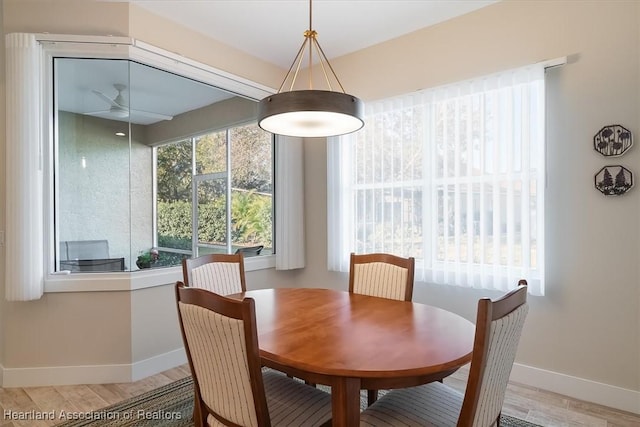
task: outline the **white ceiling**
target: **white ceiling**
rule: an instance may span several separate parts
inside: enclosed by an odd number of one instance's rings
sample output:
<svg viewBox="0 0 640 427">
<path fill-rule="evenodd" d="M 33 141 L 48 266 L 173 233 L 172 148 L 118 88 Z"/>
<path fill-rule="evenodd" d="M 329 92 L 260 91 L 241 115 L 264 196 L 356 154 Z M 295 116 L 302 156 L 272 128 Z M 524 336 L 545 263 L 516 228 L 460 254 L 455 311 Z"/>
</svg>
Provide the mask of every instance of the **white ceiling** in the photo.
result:
<svg viewBox="0 0 640 427">
<path fill-rule="evenodd" d="M 144 112 L 173 116 L 220 101 L 233 95 L 214 88 L 145 66 L 134 65 L 129 69 L 126 61 L 92 60 L 77 60 L 58 63 L 58 108 L 66 111 L 141 124 L 150 124 L 162 120 Z M 132 3 L 254 56 L 287 70 L 304 39 L 303 33 L 309 26 L 309 2 L 305 0 L 101 0 Z M 332 59 L 484 7 L 500 0 L 313 0 L 313 27 L 318 33 L 318 39 L 326 55 Z M 119 94 L 114 85 L 120 85 L 124 103 L 130 111 L 130 115 L 120 116 L 109 110 L 109 103 Z"/>
<path fill-rule="evenodd" d="M 188 27 L 249 54 L 284 68 L 289 68 L 304 38 L 302 33 L 309 28 L 309 2 L 305 0 L 122 0 L 128 1 L 159 15 Z M 312 4 L 313 27 L 318 33 L 318 40 L 329 59 L 347 54 L 487 6 L 500 0 L 315 0 Z"/>
</svg>

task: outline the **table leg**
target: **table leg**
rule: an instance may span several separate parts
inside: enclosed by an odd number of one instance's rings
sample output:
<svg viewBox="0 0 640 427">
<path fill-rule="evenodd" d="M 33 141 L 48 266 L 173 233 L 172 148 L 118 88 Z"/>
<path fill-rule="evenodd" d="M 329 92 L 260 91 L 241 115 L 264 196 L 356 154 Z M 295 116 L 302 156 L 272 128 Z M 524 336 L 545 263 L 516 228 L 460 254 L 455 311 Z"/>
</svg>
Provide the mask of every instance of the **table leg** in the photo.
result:
<svg viewBox="0 0 640 427">
<path fill-rule="evenodd" d="M 332 399 L 332 427 L 351 427 L 359 425 L 360 409 L 360 378 L 339 377 L 333 382 L 331 391 Z"/>
</svg>

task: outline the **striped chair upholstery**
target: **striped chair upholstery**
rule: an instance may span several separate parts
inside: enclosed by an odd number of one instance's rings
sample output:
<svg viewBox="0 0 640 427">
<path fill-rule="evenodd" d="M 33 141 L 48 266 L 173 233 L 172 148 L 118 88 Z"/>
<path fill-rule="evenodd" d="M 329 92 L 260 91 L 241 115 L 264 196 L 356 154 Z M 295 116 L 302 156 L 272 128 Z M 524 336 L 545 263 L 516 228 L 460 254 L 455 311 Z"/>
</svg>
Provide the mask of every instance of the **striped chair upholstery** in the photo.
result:
<svg viewBox="0 0 640 427">
<path fill-rule="evenodd" d="M 361 426 L 413 426 L 418 427 L 431 426 L 444 427 L 448 426 L 485 427 L 497 425 L 500 415 L 509 378 L 528 309 L 526 302 L 527 289 L 526 282 L 522 280 L 517 288 L 495 302 L 485 298 L 479 300 L 474 347 L 468 382 L 464 395 L 444 384 L 436 382 L 416 387 L 389 391 L 361 414 Z"/>
<path fill-rule="evenodd" d="M 184 259 L 182 264 L 183 266 L 183 278 L 185 285 L 193 287 L 202 288 L 221 295 L 228 295 L 246 291 L 243 254 L 239 253 L 237 254 L 214 254 L 206 255 L 193 259 Z"/>
<path fill-rule="evenodd" d="M 391 299 L 408 301 L 412 300 L 415 258 L 403 258 L 388 254 L 374 254 L 356 255 L 352 253 L 351 255 L 349 292 Z"/>
<path fill-rule="evenodd" d="M 202 289 L 190 288 L 179 282 L 176 286 L 176 297 L 181 328 L 189 362 L 194 379 L 195 393 L 194 421 L 197 426 L 222 426 L 229 423 L 241 426 L 319 426 L 331 419 L 331 399 L 329 394 L 287 377 L 279 372 L 268 370 L 263 373 L 260 365 L 254 303 L 252 299 L 235 300 Z"/>
</svg>

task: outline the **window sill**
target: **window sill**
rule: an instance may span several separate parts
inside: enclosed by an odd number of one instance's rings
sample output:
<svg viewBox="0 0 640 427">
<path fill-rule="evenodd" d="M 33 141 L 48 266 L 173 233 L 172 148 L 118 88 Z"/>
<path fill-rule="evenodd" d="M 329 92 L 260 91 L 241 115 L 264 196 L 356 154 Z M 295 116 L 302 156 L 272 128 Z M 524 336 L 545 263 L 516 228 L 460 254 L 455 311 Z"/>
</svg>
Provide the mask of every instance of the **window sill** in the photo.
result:
<svg viewBox="0 0 640 427">
<path fill-rule="evenodd" d="M 131 272 L 97 273 L 50 274 L 45 278 L 44 293 L 69 292 L 94 292 L 117 291 L 130 291 L 171 284 L 183 278 L 182 270 L 180 266 L 163 268 L 143 270 Z M 266 256 L 252 257 L 245 258 L 244 263 L 246 272 L 271 268 L 275 268 L 275 254 Z"/>
</svg>

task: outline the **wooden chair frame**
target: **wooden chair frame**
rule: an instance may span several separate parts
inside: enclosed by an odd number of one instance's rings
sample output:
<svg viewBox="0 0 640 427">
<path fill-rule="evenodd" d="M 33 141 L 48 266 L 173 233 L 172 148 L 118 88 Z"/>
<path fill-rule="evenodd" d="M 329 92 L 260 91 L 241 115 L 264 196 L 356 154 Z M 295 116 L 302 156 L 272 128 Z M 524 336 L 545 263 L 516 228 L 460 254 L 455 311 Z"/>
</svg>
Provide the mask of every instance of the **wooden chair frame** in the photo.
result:
<svg viewBox="0 0 640 427">
<path fill-rule="evenodd" d="M 246 292 L 246 283 L 244 265 L 244 257 L 242 253 L 228 254 L 211 254 L 205 255 L 195 258 L 186 258 L 182 260 L 183 280 L 185 286 L 192 286 L 193 282 L 192 277 L 192 270 L 203 265 L 211 263 L 239 263 L 240 279 L 242 292 Z"/>
<path fill-rule="evenodd" d="M 472 426 L 477 409 L 484 372 L 486 368 L 491 328 L 491 323 L 507 315 L 526 303 L 527 297 L 527 280 L 520 280 L 517 288 L 493 302 L 490 298 L 483 298 L 478 301 L 476 328 L 473 351 L 468 380 L 458 423 L 459 427 Z M 500 413 L 495 421 L 499 427 Z"/>
<path fill-rule="evenodd" d="M 199 382 L 195 369 L 184 329 L 179 303 L 195 305 L 229 317 L 243 321 L 246 348 L 250 379 L 258 425 L 267 427 L 271 426 L 261 368 L 256 321 L 255 304 L 253 298 L 246 298 L 239 300 L 229 298 L 198 288 L 190 288 L 178 280 L 176 284 L 176 301 L 181 331 L 186 353 L 193 377 L 195 391 L 194 400 L 194 426 L 207 426 L 207 418 L 209 414 L 225 425 L 235 425 L 215 412 L 204 403 L 201 396 Z"/>
<path fill-rule="evenodd" d="M 355 253 L 351 253 L 350 260 L 349 287 L 349 292 L 352 293 L 354 292 L 355 277 L 354 272 L 354 268 L 356 264 L 363 264 L 377 262 L 391 264 L 408 270 L 407 281 L 405 290 L 404 301 L 412 301 L 414 281 L 415 260 L 413 257 L 405 258 L 400 257 L 390 254 L 380 253 L 376 253 L 356 255 Z"/>
<path fill-rule="evenodd" d="M 519 336 L 511 335 L 521 333 L 520 328 L 526 317 L 527 285 L 526 280 L 520 280 L 517 288 L 507 293 L 494 301 L 488 298 L 478 299 L 475 331 L 471 362 L 466 388 L 463 395 L 450 386 L 435 383 L 390 392 L 371 408 L 364 411 L 363 425 L 393 425 L 397 423 L 405 425 L 455 425 L 459 427 L 473 427 L 475 422 L 480 425 L 500 426 L 501 407 L 505 403 L 494 399 L 503 397 L 508 378 L 504 376 L 511 367 L 507 364 L 512 362 Z M 497 382 L 492 384 L 493 378 L 485 379 L 487 370 L 497 367 Z M 508 324 L 499 326 L 495 322 L 513 314 L 514 317 L 506 320 Z M 490 349 L 492 342 L 499 346 L 494 349 Z M 487 407 L 480 407 L 480 403 L 486 403 Z M 505 344 L 509 348 L 501 348 Z M 491 401 L 485 402 L 485 398 Z"/>
</svg>

